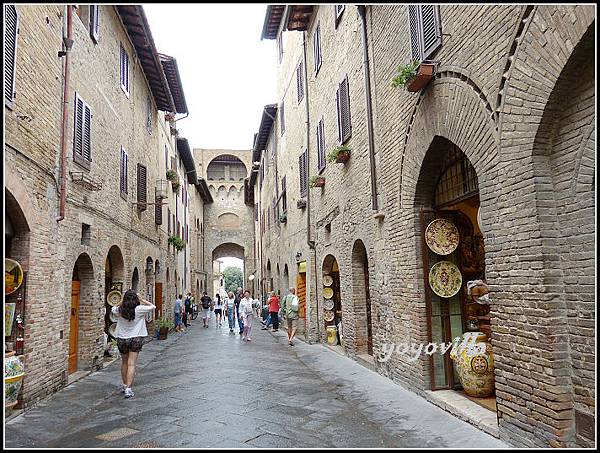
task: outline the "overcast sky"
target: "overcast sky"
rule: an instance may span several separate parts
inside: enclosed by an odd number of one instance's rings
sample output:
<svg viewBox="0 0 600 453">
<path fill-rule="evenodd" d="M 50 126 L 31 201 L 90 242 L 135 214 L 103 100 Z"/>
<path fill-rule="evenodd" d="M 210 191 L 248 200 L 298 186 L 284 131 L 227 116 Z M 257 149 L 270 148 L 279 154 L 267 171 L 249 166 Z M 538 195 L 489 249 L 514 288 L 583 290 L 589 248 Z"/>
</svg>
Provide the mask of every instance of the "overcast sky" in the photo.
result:
<svg viewBox="0 0 600 453">
<path fill-rule="evenodd" d="M 251 149 L 254 133 L 258 130 L 264 105 L 276 102 L 276 48 L 274 40 L 260 40 L 267 5 L 228 4 L 143 4 L 144 8 L 158 52 L 168 54 L 176 59 L 190 116 L 178 122 L 177 127 L 193 148 Z"/>
</svg>

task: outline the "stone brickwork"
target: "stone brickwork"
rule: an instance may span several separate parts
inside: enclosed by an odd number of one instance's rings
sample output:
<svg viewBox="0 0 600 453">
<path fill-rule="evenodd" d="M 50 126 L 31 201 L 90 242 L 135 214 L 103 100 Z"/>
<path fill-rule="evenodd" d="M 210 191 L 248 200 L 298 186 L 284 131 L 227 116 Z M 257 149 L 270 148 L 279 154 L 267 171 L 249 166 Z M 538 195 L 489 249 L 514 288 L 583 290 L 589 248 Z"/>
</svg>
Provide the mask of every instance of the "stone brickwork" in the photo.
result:
<svg viewBox="0 0 600 453">
<path fill-rule="evenodd" d="M 278 104 L 285 98 L 285 133 L 281 136 L 279 111 L 268 146 L 264 152 L 254 192 L 263 217 L 277 192 L 270 164 L 275 162 L 279 173 L 297 173 L 298 156 L 306 147 L 306 129 L 308 120 L 309 176 L 317 173 L 316 124 L 323 118 L 326 154 L 338 143 L 335 91 L 343 77 L 348 74 L 352 135 L 347 144 L 353 151 L 348 164 L 327 164 L 322 174 L 327 179 L 323 189 L 310 189 L 310 238 L 317 244 L 314 258 L 307 246 L 306 210 L 294 217 L 294 200 L 299 198 L 298 184 L 288 182 L 288 223 L 283 227 L 259 220 L 256 225 L 267 228 L 256 241 L 264 275 L 300 251 L 309 259 L 308 339 L 323 341 L 321 280 L 326 259 L 336 257 L 340 270 L 345 352 L 352 357 L 366 353 L 366 292 L 359 280 L 368 272 L 374 356 L 386 344 L 429 343 L 424 265 L 422 259 L 420 208 L 431 209 L 436 181 L 432 179 L 441 159 L 440 139 L 455 144 L 466 156 L 476 171 L 485 251 L 485 275 L 492 292 L 491 317 L 500 439 L 516 446 L 593 446 L 595 403 L 593 367 L 595 338 L 593 218 L 595 162 L 593 55 L 595 9 L 589 6 L 441 5 L 442 45 L 432 57 L 437 63 L 436 76 L 422 92 L 413 94 L 390 85 L 398 67 L 412 58 L 407 5 L 367 6 L 366 20 L 374 117 L 376 180 L 380 215 L 375 218 L 371 203 L 361 22 L 356 8 L 347 5 L 337 25 L 333 5 L 314 6 L 305 32 L 283 32 L 284 58 L 278 69 Z M 374 363 L 379 372 L 419 393 L 431 389 L 428 357 L 415 362 L 395 354 L 387 363 Z M 301 103 L 297 104 L 296 71 L 306 33 L 308 88 Z M 315 75 L 313 52 L 314 32 L 320 26 L 323 64 Z M 308 97 L 309 119 L 303 107 Z"/>
</svg>

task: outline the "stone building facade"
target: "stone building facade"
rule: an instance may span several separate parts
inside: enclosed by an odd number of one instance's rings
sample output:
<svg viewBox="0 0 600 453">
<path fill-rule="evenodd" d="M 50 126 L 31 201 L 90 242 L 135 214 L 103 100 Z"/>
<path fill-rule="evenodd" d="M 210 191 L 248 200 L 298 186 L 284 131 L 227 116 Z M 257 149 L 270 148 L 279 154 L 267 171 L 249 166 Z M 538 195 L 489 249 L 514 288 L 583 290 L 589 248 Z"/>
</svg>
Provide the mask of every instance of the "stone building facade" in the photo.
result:
<svg viewBox="0 0 600 453">
<path fill-rule="evenodd" d="M 378 360 L 388 345 L 425 344 L 463 333 L 468 319 L 466 281 L 483 277 L 490 288 L 489 314 L 477 317 L 481 329 L 487 329 L 494 352 L 495 397 L 493 403 L 497 426 L 489 431 L 515 446 L 594 446 L 595 432 L 594 224 L 595 132 L 594 38 L 595 12 L 594 6 L 510 5 L 375 5 L 364 8 L 339 5 L 269 5 L 262 38 L 278 40 L 278 95 L 276 116 L 267 105 L 254 142 L 254 160 L 261 163 L 250 176 L 252 195 L 259 208 L 257 253 L 261 258 L 261 279 L 276 277 L 276 264 L 288 266 L 290 283 L 300 272 L 294 257 L 306 258 L 308 341 L 326 341 L 325 302 L 334 299 L 335 322 L 344 353 L 433 401 L 439 401 L 438 390 L 458 388 L 451 362 L 423 354 L 415 363 L 407 355 L 393 354 L 387 362 Z M 461 292 L 444 301 L 435 295 L 427 282 L 432 265 L 441 258 L 432 256 L 425 243 L 425 228 L 436 217 L 452 219 L 460 226 L 461 245 L 450 259 L 457 260 L 464 275 Z M 397 67 L 414 59 L 433 61 L 435 76 L 417 94 L 391 86 Z M 299 156 L 308 149 L 306 179 L 318 174 L 325 177 L 325 187 L 308 189 L 304 198 L 300 192 Z M 351 158 L 346 164 L 324 163 L 323 156 L 340 144 L 351 148 Z M 286 175 L 287 224 L 274 223 L 273 209 L 281 214 L 281 176 Z M 296 209 L 296 201 L 305 198 L 307 208 Z M 417 31 L 429 30 L 427 37 Z"/>
<path fill-rule="evenodd" d="M 173 71 L 173 58 L 159 59 L 141 6 L 79 5 L 5 5 L 5 13 L 12 18 L 4 37 L 12 40 L 13 72 L 6 71 L 14 79 L 13 90 L 5 90 L 5 220 L 10 227 L 7 256 L 19 261 L 27 278 L 19 291 L 5 297 L 5 302 L 15 302 L 24 319 L 23 348 L 25 371 L 21 400 L 25 408 L 67 384 L 69 374 L 102 366 L 108 324 L 106 296 L 110 290 L 134 288 L 158 304 L 156 316 L 173 312 L 168 297 L 169 270 L 183 276 L 185 271 L 167 244 L 167 204 L 175 202 L 172 194 L 166 191 L 165 169 L 170 156 L 179 157 L 174 134 L 175 114 L 188 112 L 179 78 Z M 68 82 L 65 100 L 65 170 L 66 190 L 64 218 L 60 219 L 63 86 L 65 76 Z M 189 276 L 181 290 L 191 289 Z M 68 57 L 68 74 L 63 70 Z"/>
</svg>

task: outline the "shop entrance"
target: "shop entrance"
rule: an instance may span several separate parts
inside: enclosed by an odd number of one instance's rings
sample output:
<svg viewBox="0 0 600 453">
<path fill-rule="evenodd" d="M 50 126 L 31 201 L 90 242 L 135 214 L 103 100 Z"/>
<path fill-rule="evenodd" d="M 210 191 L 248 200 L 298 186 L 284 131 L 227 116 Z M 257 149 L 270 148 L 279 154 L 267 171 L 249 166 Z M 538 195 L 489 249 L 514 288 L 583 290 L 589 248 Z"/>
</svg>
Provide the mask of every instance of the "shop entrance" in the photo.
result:
<svg viewBox="0 0 600 453">
<path fill-rule="evenodd" d="M 323 296 L 323 314 L 325 326 L 327 333 L 327 342 L 332 345 L 342 344 L 343 331 L 342 330 L 342 313 L 340 276 L 338 263 L 336 259 L 333 255 L 326 255 L 323 265 L 323 288 L 322 292 Z"/>
<path fill-rule="evenodd" d="M 352 279 L 353 309 L 355 321 L 354 331 L 355 342 L 354 346 L 356 354 L 364 354 L 373 355 L 372 326 L 371 299 L 370 301 L 369 281 L 368 264 L 366 248 L 361 240 L 357 240 L 354 244 L 352 252 Z"/>
</svg>

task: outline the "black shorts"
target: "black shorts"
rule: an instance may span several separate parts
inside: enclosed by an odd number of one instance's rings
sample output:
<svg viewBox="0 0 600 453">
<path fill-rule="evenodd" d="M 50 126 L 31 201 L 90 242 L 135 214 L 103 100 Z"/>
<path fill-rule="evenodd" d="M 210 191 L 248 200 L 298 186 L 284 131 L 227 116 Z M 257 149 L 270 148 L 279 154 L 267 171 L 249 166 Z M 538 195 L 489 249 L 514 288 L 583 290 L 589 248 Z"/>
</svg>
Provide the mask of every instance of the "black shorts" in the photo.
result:
<svg viewBox="0 0 600 453">
<path fill-rule="evenodd" d="M 144 343 L 144 337 L 134 337 L 132 338 L 124 338 L 126 339 L 118 338 L 117 341 L 117 345 L 118 349 L 121 354 L 126 354 L 130 352 L 140 352 Z"/>
<path fill-rule="evenodd" d="M 222 309 L 216 309 L 215 307 L 214 312 L 215 314 L 219 314 L 219 316 L 222 312 Z"/>
</svg>

